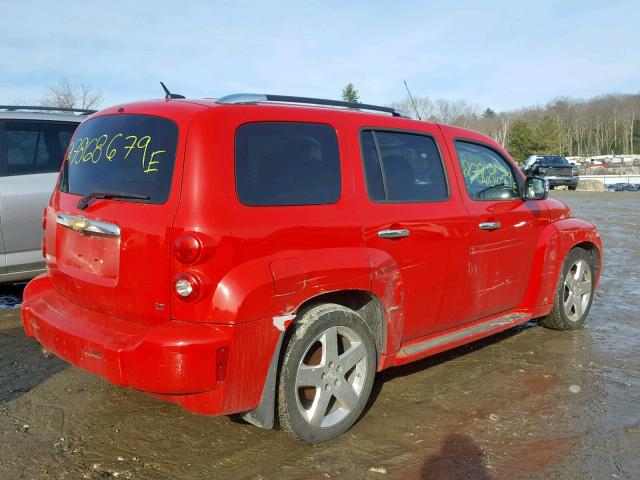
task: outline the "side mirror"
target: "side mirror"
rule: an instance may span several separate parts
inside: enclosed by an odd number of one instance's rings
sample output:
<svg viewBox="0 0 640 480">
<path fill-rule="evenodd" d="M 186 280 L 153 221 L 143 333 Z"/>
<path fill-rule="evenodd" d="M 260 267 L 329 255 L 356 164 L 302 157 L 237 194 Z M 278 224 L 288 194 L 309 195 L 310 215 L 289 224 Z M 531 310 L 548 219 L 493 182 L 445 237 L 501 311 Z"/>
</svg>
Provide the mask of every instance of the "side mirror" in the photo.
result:
<svg viewBox="0 0 640 480">
<path fill-rule="evenodd" d="M 539 177 L 532 176 L 526 178 L 524 186 L 524 191 L 523 196 L 524 200 L 542 200 L 547 198 L 549 189 L 549 185 L 547 180 L 543 178 Z"/>
</svg>

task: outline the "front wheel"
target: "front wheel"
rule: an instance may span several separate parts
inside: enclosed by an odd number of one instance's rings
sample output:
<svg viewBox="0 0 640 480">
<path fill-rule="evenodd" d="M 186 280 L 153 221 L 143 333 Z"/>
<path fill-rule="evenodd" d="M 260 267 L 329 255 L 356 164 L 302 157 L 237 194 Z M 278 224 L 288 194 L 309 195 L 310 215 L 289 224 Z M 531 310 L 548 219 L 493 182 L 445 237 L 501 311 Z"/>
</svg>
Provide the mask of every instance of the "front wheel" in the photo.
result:
<svg viewBox="0 0 640 480">
<path fill-rule="evenodd" d="M 337 437 L 351 427 L 363 412 L 373 385 L 376 368 L 376 348 L 372 334 L 362 318 L 352 310 L 336 304 L 322 304 L 311 309 L 293 326 L 294 330 L 288 342 L 282 362 L 280 373 L 278 407 L 281 428 L 310 443 L 321 443 Z"/>
<path fill-rule="evenodd" d="M 559 330 L 569 330 L 581 327 L 585 321 L 592 304 L 595 281 L 595 267 L 591 255 L 582 248 L 573 248 L 566 257 L 556 290 L 553 309 L 549 315 L 540 319 L 539 323 L 548 328 Z"/>
</svg>

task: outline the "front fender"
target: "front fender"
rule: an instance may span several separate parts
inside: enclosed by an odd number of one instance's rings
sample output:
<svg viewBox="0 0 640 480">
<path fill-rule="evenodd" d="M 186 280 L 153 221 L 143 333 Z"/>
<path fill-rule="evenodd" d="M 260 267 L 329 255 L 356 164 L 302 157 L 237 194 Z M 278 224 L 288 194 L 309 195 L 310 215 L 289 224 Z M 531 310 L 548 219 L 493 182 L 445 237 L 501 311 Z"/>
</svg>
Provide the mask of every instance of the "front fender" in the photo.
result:
<svg viewBox="0 0 640 480">
<path fill-rule="evenodd" d="M 581 219 L 567 218 L 551 223 L 545 228 L 540 236 L 536 247 L 535 258 L 529 281 L 529 287 L 520 307 L 524 309 L 530 309 L 534 311 L 534 316 L 541 316 L 547 314 L 552 308 L 556 285 L 560 274 L 563 262 L 570 250 L 581 244 L 592 244 L 598 251 L 598 262 L 595 282 L 597 286 L 602 268 L 602 241 L 594 225 Z"/>
</svg>

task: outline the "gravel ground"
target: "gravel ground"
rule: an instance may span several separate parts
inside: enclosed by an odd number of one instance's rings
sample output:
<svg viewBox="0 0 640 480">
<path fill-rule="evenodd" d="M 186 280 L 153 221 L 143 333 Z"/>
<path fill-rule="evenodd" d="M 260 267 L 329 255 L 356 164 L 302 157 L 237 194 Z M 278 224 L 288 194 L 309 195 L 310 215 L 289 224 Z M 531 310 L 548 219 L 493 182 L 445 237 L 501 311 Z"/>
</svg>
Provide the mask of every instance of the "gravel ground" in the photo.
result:
<svg viewBox="0 0 640 480">
<path fill-rule="evenodd" d="M 605 268 L 586 329 L 570 332 L 549 331 L 531 322 L 491 338 L 379 375 L 371 408 L 356 426 L 338 440 L 314 447 L 291 439 L 276 431 L 263 430 L 223 417 L 200 417 L 135 391 L 114 387 L 53 357 L 44 357 L 37 343 L 24 336 L 19 320 L 20 287 L 0 287 L 0 396 L 0 479 L 207 479 L 216 478 L 295 479 L 299 478 L 412 479 L 428 478 L 493 479 L 534 478 L 571 479 L 640 478 L 640 193 L 552 192 L 570 205 L 578 216 L 597 223 L 605 243 Z"/>
</svg>

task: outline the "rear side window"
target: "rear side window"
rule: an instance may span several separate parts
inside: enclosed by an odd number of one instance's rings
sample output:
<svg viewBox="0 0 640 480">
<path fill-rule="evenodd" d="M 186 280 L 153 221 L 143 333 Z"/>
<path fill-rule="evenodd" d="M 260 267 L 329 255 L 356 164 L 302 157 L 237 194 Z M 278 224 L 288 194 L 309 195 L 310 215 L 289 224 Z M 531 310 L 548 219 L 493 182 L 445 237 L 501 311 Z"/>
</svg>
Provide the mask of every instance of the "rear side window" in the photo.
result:
<svg viewBox="0 0 640 480">
<path fill-rule="evenodd" d="M 7 158 L 6 176 L 58 172 L 60 168 L 70 138 L 77 126 L 77 123 L 8 121 L 5 124 L 6 160 Z"/>
<path fill-rule="evenodd" d="M 244 205 L 257 206 L 311 205 L 336 203 L 340 197 L 341 187 L 340 164 L 337 136 L 335 131 L 330 125 L 306 123 L 274 122 L 245 124 L 237 130 L 235 142 L 235 166 L 237 193 L 240 200 Z"/>
<path fill-rule="evenodd" d="M 448 195 L 447 183 L 439 151 L 433 138 L 425 135 L 398 132 L 366 130 L 361 132 L 361 143 L 368 194 L 371 200 L 378 202 L 424 202 L 445 200 Z"/>
<path fill-rule="evenodd" d="M 88 120 L 79 127 L 74 136 L 66 157 L 59 187 L 60 191 L 84 196 L 93 193 L 100 192 L 139 195 L 146 198 L 132 201 L 160 204 L 165 202 L 169 196 L 174 167 L 178 134 L 178 126 L 172 121 L 165 118 L 146 115 L 118 114 L 98 117 Z"/>
<path fill-rule="evenodd" d="M 513 171 L 505 159 L 489 148 L 478 144 L 462 141 L 456 141 L 455 145 L 469 196 L 473 199 L 482 200 L 505 200 L 521 198 L 519 187 Z"/>
</svg>

